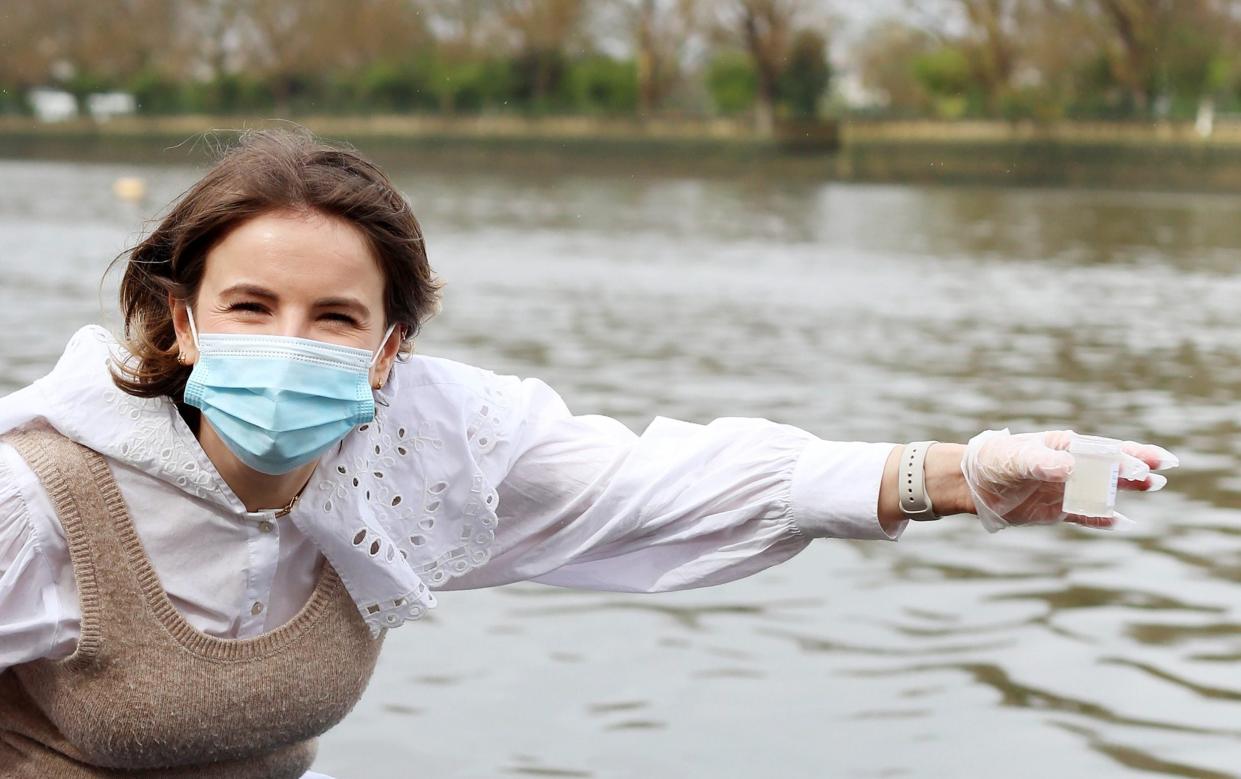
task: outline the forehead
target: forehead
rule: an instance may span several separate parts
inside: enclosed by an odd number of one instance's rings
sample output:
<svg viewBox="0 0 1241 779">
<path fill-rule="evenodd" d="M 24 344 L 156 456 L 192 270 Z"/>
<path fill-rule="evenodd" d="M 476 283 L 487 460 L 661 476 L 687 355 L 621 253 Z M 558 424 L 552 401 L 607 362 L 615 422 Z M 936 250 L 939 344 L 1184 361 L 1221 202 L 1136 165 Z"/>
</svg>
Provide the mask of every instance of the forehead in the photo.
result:
<svg viewBox="0 0 1241 779">
<path fill-rule="evenodd" d="M 373 306 L 382 300 L 384 281 L 382 271 L 361 231 L 353 225 L 339 218 L 315 212 L 278 211 L 259 215 L 234 228 L 207 253 L 202 291 L 215 292 L 237 283 L 250 283 L 266 287 L 283 296 L 315 298 L 329 295 L 354 294 Z"/>
</svg>

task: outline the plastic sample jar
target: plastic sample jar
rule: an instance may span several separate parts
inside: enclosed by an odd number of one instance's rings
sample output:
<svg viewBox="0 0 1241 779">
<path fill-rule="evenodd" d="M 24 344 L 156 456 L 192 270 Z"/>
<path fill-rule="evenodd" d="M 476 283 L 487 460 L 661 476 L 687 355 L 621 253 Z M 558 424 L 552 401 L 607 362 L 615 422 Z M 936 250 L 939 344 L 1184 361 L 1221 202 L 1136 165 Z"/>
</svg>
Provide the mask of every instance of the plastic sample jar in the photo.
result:
<svg viewBox="0 0 1241 779">
<path fill-rule="evenodd" d="M 1064 513 L 1093 517 L 1110 517 L 1114 514 L 1120 465 L 1122 460 L 1122 442 L 1115 439 L 1074 434 L 1068 450 L 1074 457 L 1073 470 L 1066 484 L 1062 507 Z"/>
</svg>

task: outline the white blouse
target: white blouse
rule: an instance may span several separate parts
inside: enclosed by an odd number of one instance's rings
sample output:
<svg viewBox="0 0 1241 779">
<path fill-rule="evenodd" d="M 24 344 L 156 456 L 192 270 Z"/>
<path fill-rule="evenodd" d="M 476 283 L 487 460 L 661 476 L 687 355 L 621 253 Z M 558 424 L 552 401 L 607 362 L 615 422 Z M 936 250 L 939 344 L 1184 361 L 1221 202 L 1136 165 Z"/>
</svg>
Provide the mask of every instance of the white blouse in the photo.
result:
<svg viewBox="0 0 1241 779">
<path fill-rule="evenodd" d="M 117 349 L 108 331 L 90 325 L 77 333 L 51 375 L 0 401 L 0 431 L 44 423 L 106 455 L 140 538 L 173 603 L 194 627 L 219 638 L 248 638 L 276 629 L 308 600 L 325 553 L 335 566 L 408 564 L 435 589 L 478 588 L 523 581 L 602 590 L 652 592 L 712 585 L 744 577 L 794 556 L 816 537 L 896 539 L 904 528 L 885 534 L 876 516 L 881 474 L 892 444 L 824 441 L 798 428 L 759 419 L 723 418 L 704 426 L 657 417 L 639 437 L 611 417 L 572 415 L 556 392 L 537 379 L 516 380 L 444 359 L 421 356 L 394 365 L 383 407 L 393 457 L 376 445 L 374 463 L 326 454 L 293 514 L 276 520 L 273 511 L 248 513 L 210 464 L 185 424 L 151 401 L 133 401 L 110 385 L 101 348 Z M 0 444 L 0 669 L 40 658 L 66 658 L 76 646 L 81 618 L 66 540 L 46 492 L 15 450 Z M 313 514 L 361 489 L 370 502 L 347 505 L 355 513 L 401 501 L 402 481 L 419 475 L 420 503 L 412 514 L 389 514 L 384 525 L 399 556 L 365 551 L 379 529 L 366 536 L 357 558 L 333 558 Z M 497 456 L 472 460 L 451 444 L 455 420 L 466 420 L 461 434 Z M 477 398 L 501 398 L 504 411 L 477 425 Z M 360 484 L 357 474 L 382 459 L 387 470 Z M 347 436 L 372 449 L 363 426 Z M 419 469 L 402 470 L 404 456 L 420 458 Z M 470 487 L 455 498 L 457 480 Z M 355 524 L 340 531 L 353 537 Z"/>
</svg>

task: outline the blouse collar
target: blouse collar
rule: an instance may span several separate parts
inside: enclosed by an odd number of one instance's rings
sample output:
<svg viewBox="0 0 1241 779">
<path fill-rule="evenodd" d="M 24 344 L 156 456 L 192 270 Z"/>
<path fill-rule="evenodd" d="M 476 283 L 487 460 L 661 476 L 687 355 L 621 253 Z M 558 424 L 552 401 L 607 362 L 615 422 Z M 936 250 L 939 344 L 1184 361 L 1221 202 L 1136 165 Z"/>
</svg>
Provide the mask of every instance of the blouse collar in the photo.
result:
<svg viewBox="0 0 1241 779">
<path fill-rule="evenodd" d="M 487 559 L 495 521 L 495 492 L 483 486 L 478 468 L 468 490 L 478 498 L 462 508 L 476 516 L 488 532 L 479 535 L 480 549 L 464 549 L 444 531 L 410 534 L 397 508 L 403 497 L 391 488 L 397 480 L 425 481 L 420 455 L 424 447 L 443 449 L 443 440 L 432 440 L 398 425 L 396 431 L 381 430 L 377 422 L 361 425 L 321 459 L 289 518 L 316 544 L 341 577 L 373 635 L 423 615 L 436 601 L 417 569 L 436 581 L 468 571 Z M 0 432 L 42 418 L 70 439 L 179 488 L 189 496 L 214 504 L 239 517 L 247 513 L 244 505 L 219 474 L 169 397 L 139 398 L 119 390 L 111 380 L 110 368 L 132 358 L 105 328 L 89 324 L 74 335 L 51 373 L 0 401 Z M 454 556 L 461 551 L 469 564 L 447 569 L 440 559 Z M 383 394 L 391 396 L 398 391 L 399 373 L 395 368 Z M 450 498 L 447 481 L 431 485 L 446 500 Z"/>
</svg>

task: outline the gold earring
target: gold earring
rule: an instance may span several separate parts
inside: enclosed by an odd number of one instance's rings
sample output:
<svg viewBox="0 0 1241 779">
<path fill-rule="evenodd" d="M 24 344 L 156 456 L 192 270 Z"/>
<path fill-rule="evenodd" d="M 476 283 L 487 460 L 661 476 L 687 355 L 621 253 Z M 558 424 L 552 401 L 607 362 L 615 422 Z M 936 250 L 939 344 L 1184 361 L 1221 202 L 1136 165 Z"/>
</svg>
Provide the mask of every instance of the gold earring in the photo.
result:
<svg viewBox="0 0 1241 779">
<path fill-rule="evenodd" d="M 186 365 L 186 355 L 182 352 L 178 352 L 177 357 L 177 362 L 182 365 Z"/>
</svg>

